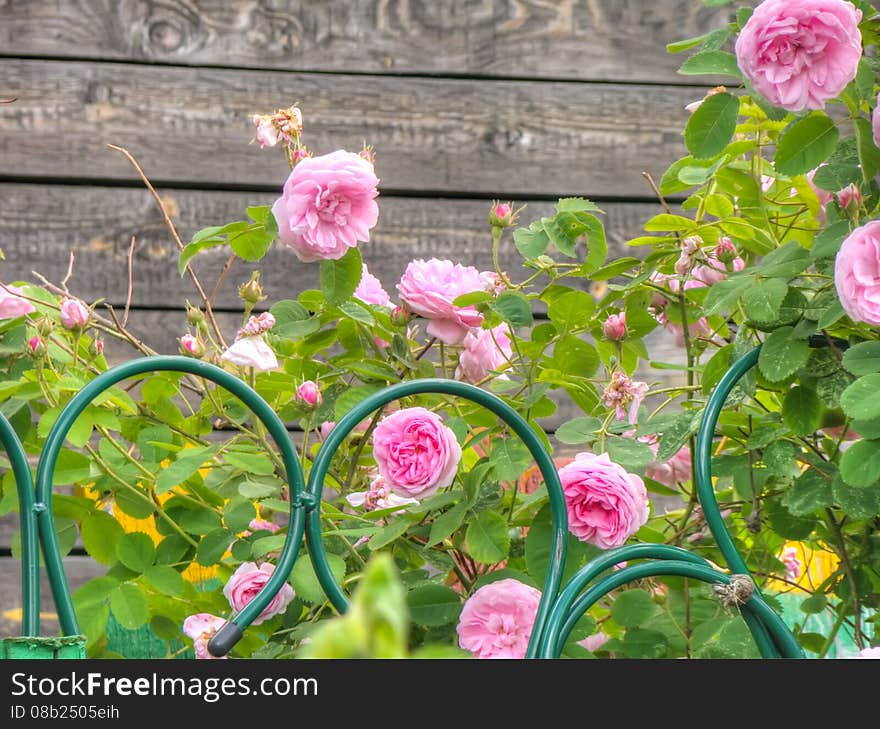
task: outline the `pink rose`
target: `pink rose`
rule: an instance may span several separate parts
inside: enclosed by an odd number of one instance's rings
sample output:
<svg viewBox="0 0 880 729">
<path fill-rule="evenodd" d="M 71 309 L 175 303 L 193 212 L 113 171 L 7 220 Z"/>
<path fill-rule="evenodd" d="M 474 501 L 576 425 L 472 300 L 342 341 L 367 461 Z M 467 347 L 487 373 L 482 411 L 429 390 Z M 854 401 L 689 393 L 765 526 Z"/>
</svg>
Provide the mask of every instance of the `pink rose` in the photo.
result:
<svg viewBox="0 0 880 729">
<path fill-rule="evenodd" d="M 193 640 L 196 659 L 208 659 L 227 658 L 227 656 L 213 656 L 208 651 L 207 644 L 213 636 L 227 621 L 222 618 L 206 613 L 198 613 L 187 617 L 183 623 L 183 633 Z"/>
<path fill-rule="evenodd" d="M 198 358 L 204 354 L 204 348 L 197 338 L 191 334 L 185 334 L 179 338 L 179 348 L 181 352 L 186 355 Z"/>
<path fill-rule="evenodd" d="M 447 344 L 460 344 L 471 327 L 480 327 L 484 318 L 473 306 L 463 307 L 454 306 L 452 302 L 461 295 L 485 289 L 485 282 L 476 268 L 453 263 L 452 261 L 433 258 L 426 261 L 419 258 L 409 263 L 397 287 L 400 296 L 411 311 L 430 320 L 426 332 Z"/>
<path fill-rule="evenodd" d="M 880 645 L 875 647 L 868 647 L 861 650 L 854 658 L 859 659 L 880 659 Z"/>
<path fill-rule="evenodd" d="M 350 505 L 356 507 L 361 506 L 367 511 L 390 508 L 420 503 L 417 499 L 399 496 L 391 491 L 387 483 L 383 477 L 377 475 L 372 481 L 369 490 L 365 492 L 356 492 L 346 495 L 346 499 Z M 394 513 L 401 513 L 402 510 Z"/>
<path fill-rule="evenodd" d="M 373 453 L 380 474 L 395 493 L 404 497 L 427 498 L 438 490 L 451 484 L 455 476 L 462 453 L 453 431 L 444 424 L 440 416 L 422 407 L 412 407 L 399 410 L 383 418 L 376 427 L 373 434 Z"/>
<path fill-rule="evenodd" d="M 260 517 L 256 517 L 250 521 L 248 526 L 249 530 L 256 531 L 267 531 L 273 533 L 278 532 L 281 528 L 278 524 Z M 246 532 L 245 535 L 246 536 L 251 532 Z"/>
<path fill-rule="evenodd" d="M 621 420 L 628 417 L 630 424 L 635 424 L 638 419 L 638 410 L 649 389 L 647 383 L 633 380 L 622 371 L 618 370 L 612 374 L 611 382 L 604 390 L 601 397 L 602 404 L 607 408 L 615 407 L 617 419 Z M 627 405 L 629 409 L 627 414 Z"/>
<path fill-rule="evenodd" d="M 253 562 L 245 562 L 232 574 L 223 589 L 223 593 L 234 611 L 239 612 L 251 601 L 266 583 L 275 570 L 275 566 L 269 563 L 263 563 L 258 566 Z M 251 624 L 257 625 L 275 616 L 283 613 L 294 597 L 293 589 L 286 581 L 270 602 Z"/>
<path fill-rule="evenodd" d="M 743 29 L 735 45 L 738 65 L 757 91 L 773 104 L 793 112 L 809 109 L 824 109 L 826 102 L 840 94 L 855 77 L 862 53 L 861 36 L 858 26 L 863 14 L 846 0 L 764 0 L 755 10 Z"/>
<path fill-rule="evenodd" d="M 222 353 L 221 358 L 239 366 L 248 366 L 260 371 L 267 371 L 278 367 L 278 362 L 275 354 L 261 336 L 245 336 L 238 339 Z"/>
<path fill-rule="evenodd" d="M 663 463 L 653 462 L 647 466 L 645 475 L 653 480 L 672 488 L 678 483 L 690 481 L 692 476 L 690 449 L 685 445 L 668 460 Z M 652 448 L 656 453 L 656 443 Z"/>
<path fill-rule="evenodd" d="M 336 425 L 336 421 L 324 421 L 319 428 L 319 434 L 322 440 L 326 440 Z M 370 419 L 366 419 L 353 428 L 353 433 L 361 433 L 366 432 L 369 427 Z"/>
<path fill-rule="evenodd" d="M 276 146 L 280 140 L 280 136 L 271 116 L 254 115 L 252 121 L 256 128 L 256 138 L 261 148 L 272 147 Z"/>
<path fill-rule="evenodd" d="M 44 340 L 40 337 L 35 335 L 28 340 L 27 344 L 29 352 L 33 355 L 40 355 L 46 351 L 46 346 Z"/>
<path fill-rule="evenodd" d="M 463 341 L 464 349 L 459 357 L 459 362 L 455 372 L 455 378 L 474 384 L 481 382 L 494 371 L 503 369 L 509 365 L 509 360 L 512 355 L 511 341 L 508 335 L 509 330 L 506 325 L 499 325 L 491 330 L 476 328 L 469 330 Z"/>
<path fill-rule="evenodd" d="M 874 220 L 852 231 L 842 244 L 836 256 L 834 276 L 835 284 L 840 301 L 845 311 L 854 322 L 863 322 L 880 327 L 880 220 Z"/>
<path fill-rule="evenodd" d="M 649 514 L 649 503 L 646 489 L 641 477 L 630 473 L 611 461 L 606 453 L 597 456 L 586 452 L 576 454 L 575 460 L 559 470 L 568 512 L 569 530 L 579 539 L 603 549 L 608 549 L 621 546 L 646 522 Z"/>
<path fill-rule="evenodd" d="M 622 341 L 626 336 L 626 315 L 624 311 L 618 314 L 610 314 L 603 324 L 603 333 L 608 340 L 615 341 Z"/>
<path fill-rule="evenodd" d="M 842 209 L 847 209 L 851 203 L 857 206 L 861 204 L 861 193 L 859 189 L 854 183 L 851 183 L 844 188 L 836 193 L 836 196 L 838 203 Z"/>
<path fill-rule="evenodd" d="M 876 145 L 880 148 L 880 94 L 878 94 L 877 105 L 873 111 L 872 116 L 872 121 L 873 137 Z"/>
<path fill-rule="evenodd" d="M 268 331 L 274 327 L 276 322 L 275 317 L 269 312 L 264 312 L 258 315 L 251 315 L 245 325 L 238 333 L 239 338 L 247 336 L 255 336 L 260 335 Z"/>
<path fill-rule="evenodd" d="M 354 293 L 354 297 L 369 305 L 376 305 L 390 308 L 391 302 L 389 295 L 385 290 L 378 278 L 372 275 L 369 271 L 365 262 L 362 267 L 362 273 L 360 281 Z"/>
<path fill-rule="evenodd" d="M 509 577 L 483 586 L 473 593 L 464 604 L 457 627 L 460 647 L 470 652 L 478 658 L 500 658 L 521 659 L 525 656 L 541 597 L 540 591 Z"/>
<path fill-rule="evenodd" d="M 326 155 L 302 159 L 291 172 L 283 188 L 282 196 L 273 204 L 272 211 L 279 226 L 279 237 L 304 262 L 340 258 L 360 241 L 369 241 L 370 231 L 378 221 L 377 189 L 378 181 L 371 164 L 356 154 L 341 150 Z"/>
<path fill-rule="evenodd" d="M 22 292 L 20 288 L 10 285 L 0 285 L 0 319 L 9 319 L 26 315 L 35 311 L 35 307 L 28 301 L 20 296 Z"/>
<path fill-rule="evenodd" d="M 600 631 L 578 642 L 579 645 L 592 653 L 594 653 L 609 641 L 610 637 L 605 633 Z"/>
<path fill-rule="evenodd" d="M 300 405 L 306 406 L 312 408 L 319 406 L 324 401 L 320 390 L 317 384 L 313 381 L 307 380 L 300 385 L 296 390 L 295 396 L 297 401 Z"/>
<path fill-rule="evenodd" d="M 62 325 L 66 328 L 72 330 L 82 328 L 88 323 L 89 317 L 89 310 L 82 302 L 76 299 L 68 298 L 63 300 L 60 309 L 60 316 Z"/>
</svg>

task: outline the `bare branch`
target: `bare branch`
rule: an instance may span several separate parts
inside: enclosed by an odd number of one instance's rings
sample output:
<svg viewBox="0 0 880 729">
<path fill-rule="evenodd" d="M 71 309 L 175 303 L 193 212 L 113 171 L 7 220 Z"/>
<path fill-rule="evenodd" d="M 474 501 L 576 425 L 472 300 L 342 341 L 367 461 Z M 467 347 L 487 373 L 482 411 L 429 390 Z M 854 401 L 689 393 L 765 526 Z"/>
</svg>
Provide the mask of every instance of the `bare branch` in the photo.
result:
<svg viewBox="0 0 880 729">
<path fill-rule="evenodd" d="M 136 241 L 136 237 L 132 235 L 127 261 L 128 286 L 127 289 L 126 303 L 122 322 L 123 326 L 127 326 L 132 298 L 133 292 L 133 255 Z"/>
<path fill-rule="evenodd" d="M 64 293 L 69 293 L 67 283 L 72 276 L 75 259 L 75 252 L 72 248 L 69 253 L 69 262 L 68 269 L 65 276 L 61 282 L 61 288 L 66 292 Z"/>
</svg>

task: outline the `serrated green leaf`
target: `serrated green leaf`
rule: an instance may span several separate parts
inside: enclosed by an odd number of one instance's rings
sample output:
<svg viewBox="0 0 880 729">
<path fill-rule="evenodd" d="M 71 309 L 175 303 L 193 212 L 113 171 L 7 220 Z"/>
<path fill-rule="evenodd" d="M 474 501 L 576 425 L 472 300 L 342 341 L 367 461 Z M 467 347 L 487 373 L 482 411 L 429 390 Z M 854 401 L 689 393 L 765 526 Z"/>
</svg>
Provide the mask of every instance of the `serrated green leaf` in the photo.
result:
<svg viewBox="0 0 880 729">
<path fill-rule="evenodd" d="M 816 168 L 834 152 L 839 138 L 839 133 L 834 121 L 823 112 L 815 111 L 790 125 L 780 136 L 777 145 L 775 160 L 777 171 L 789 176 L 804 174 Z"/>
<path fill-rule="evenodd" d="M 783 494 L 782 502 L 791 514 L 795 516 L 806 516 L 821 508 L 828 506 L 833 502 L 830 479 L 817 471 L 816 469 L 810 468 L 798 477 L 791 488 Z"/>
<path fill-rule="evenodd" d="M 115 546 L 125 533 L 123 527 L 110 515 L 102 511 L 96 511 L 84 519 L 81 524 L 81 535 L 84 546 L 89 554 L 95 561 L 108 565 L 114 564 L 117 560 Z"/>
<path fill-rule="evenodd" d="M 146 570 L 144 575 L 148 583 L 161 593 L 173 597 L 178 597 L 182 595 L 185 588 L 185 581 L 181 574 L 175 569 L 166 565 L 153 565 Z"/>
<path fill-rule="evenodd" d="M 465 536 L 468 554 L 476 561 L 485 564 L 493 564 L 501 561 L 507 556 L 510 545 L 510 537 L 507 524 L 504 518 L 492 511 L 483 511 L 470 523 Z"/>
<path fill-rule="evenodd" d="M 683 75 L 724 75 L 741 78 L 741 73 L 734 55 L 728 52 L 717 50 L 707 50 L 698 52 L 686 59 L 677 72 Z"/>
<path fill-rule="evenodd" d="M 155 562 L 156 550 L 152 538 L 143 532 L 131 532 L 122 536 L 115 545 L 117 559 L 127 568 L 138 573 L 142 573 Z"/>
<path fill-rule="evenodd" d="M 658 606 L 646 591 L 637 589 L 629 589 L 619 594 L 612 604 L 611 611 L 611 617 L 615 622 L 624 627 L 637 627 L 647 622 L 658 611 Z"/>
<path fill-rule="evenodd" d="M 785 379 L 793 374 L 805 364 L 809 355 L 809 347 L 808 342 L 794 338 L 794 330 L 791 326 L 778 329 L 769 335 L 763 345 L 759 357 L 759 366 L 762 373 L 772 382 L 777 382 Z"/>
<path fill-rule="evenodd" d="M 861 116 L 857 116 L 854 121 L 855 125 L 859 160 L 862 170 L 863 182 L 870 183 L 880 172 L 880 151 L 874 141 L 874 134 L 871 121 Z"/>
<path fill-rule="evenodd" d="M 843 366 L 850 372 L 856 375 L 865 375 L 873 373 L 880 372 L 880 342 L 876 341 L 867 341 L 855 345 L 845 351 L 842 360 Z"/>
<path fill-rule="evenodd" d="M 843 454 L 840 464 L 840 472 L 842 477 L 847 484 L 856 487 L 867 487 L 876 485 L 880 480 L 880 441 L 861 440 L 852 444 Z"/>
<path fill-rule="evenodd" d="M 315 573 L 310 559 L 303 554 L 297 561 L 291 572 L 290 581 L 297 596 L 304 601 L 313 604 L 323 603 L 327 597 Z M 344 560 L 336 554 L 326 553 L 327 559 L 331 572 L 337 583 L 341 583 L 345 576 L 346 569 Z"/>
<path fill-rule="evenodd" d="M 685 141 L 688 149 L 695 159 L 706 159 L 711 158 L 722 152 L 732 138 L 736 128 L 739 105 L 739 100 L 736 96 L 726 93 L 717 93 L 705 99 L 689 118 L 685 131 Z"/>
<path fill-rule="evenodd" d="M 373 551 L 380 549 L 389 544 L 405 533 L 410 526 L 410 522 L 403 518 L 397 518 L 385 526 L 370 539 L 367 545 Z"/>
<path fill-rule="evenodd" d="M 418 625 L 429 627 L 443 626 L 455 622 L 458 618 L 462 608 L 461 597 L 452 589 L 443 585 L 435 584 L 425 584 L 415 588 L 407 593 L 407 603 L 411 619 Z"/>
<path fill-rule="evenodd" d="M 523 294 L 513 291 L 505 291 L 499 295 L 497 299 L 491 306 L 492 310 L 497 313 L 514 328 L 527 327 L 533 325 L 533 318 L 531 306 L 528 300 Z"/>
<path fill-rule="evenodd" d="M 125 628 L 132 630 L 138 629 L 149 621 L 150 614 L 147 599 L 137 586 L 126 583 L 118 586 L 110 595 L 110 607 L 116 620 Z"/>
<path fill-rule="evenodd" d="M 494 440 L 490 454 L 490 459 L 495 477 L 503 481 L 510 481 L 519 478 L 522 474 L 532 463 L 532 456 L 525 444 L 517 438 L 504 438 Z"/>
<path fill-rule="evenodd" d="M 804 386 L 796 386 L 786 393 L 782 409 L 782 416 L 784 421 L 795 435 L 809 435 L 815 432 L 821 425 L 823 407 L 814 389 Z"/>
<path fill-rule="evenodd" d="M 745 289 L 742 296 L 742 303 L 746 314 L 750 320 L 759 323 L 770 323 L 779 319 L 780 309 L 788 291 L 788 286 L 785 280 L 775 278 L 760 282 L 758 285 Z"/>
<path fill-rule="evenodd" d="M 330 304 L 337 306 L 352 296 L 358 285 L 362 274 L 362 259 L 358 248 L 351 248 L 338 260 L 323 260 L 320 264 L 320 280 L 321 290 Z"/>
<path fill-rule="evenodd" d="M 880 372 L 863 376 L 846 388 L 841 397 L 841 406 L 846 414 L 855 420 L 874 420 L 880 418 L 880 398 L 878 394 L 880 390 Z"/>
<path fill-rule="evenodd" d="M 461 525 L 464 521 L 469 509 L 468 503 L 460 503 L 441 514 L 432 523 L 428 541 L 426 546 L 430 547 L 442 541 L 454 533 Z"/>
<path fill-rule="evenodd" d="M 596 432 L 601 426 L 601 422 L 598 418 L 592 417 L 580 417 L 566 422 L 559 426 L 555 433 L 555 438 L 564 444 L 576 445 L 594 442 L 597 437 Z"/>
</svg>

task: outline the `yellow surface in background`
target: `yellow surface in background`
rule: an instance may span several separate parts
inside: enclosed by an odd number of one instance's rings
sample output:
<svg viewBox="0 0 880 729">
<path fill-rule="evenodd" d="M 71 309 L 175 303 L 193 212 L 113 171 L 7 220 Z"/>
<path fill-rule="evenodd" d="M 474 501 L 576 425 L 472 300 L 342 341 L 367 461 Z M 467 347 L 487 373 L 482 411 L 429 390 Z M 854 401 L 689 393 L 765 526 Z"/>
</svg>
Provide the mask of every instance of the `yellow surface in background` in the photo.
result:
<svg viewBox="0 0 880 729">
<path fill-rule="evenodd" d="M 832 574 L 836 571 L 839 565 L 839 558 L 832 552 L 825 550 L 813 550 L 802 542 L 788 541 L 776 556 L 781 559 L 787 549 L 794 548 L 802 564 L 801 573 L 796 581 L 798 586 L 794 587 L 791 583 L 775 579 L 768 580 L 767 589 L 780 593 L 786 592 L 795 593 L 811 594 Z"/>
</svg>

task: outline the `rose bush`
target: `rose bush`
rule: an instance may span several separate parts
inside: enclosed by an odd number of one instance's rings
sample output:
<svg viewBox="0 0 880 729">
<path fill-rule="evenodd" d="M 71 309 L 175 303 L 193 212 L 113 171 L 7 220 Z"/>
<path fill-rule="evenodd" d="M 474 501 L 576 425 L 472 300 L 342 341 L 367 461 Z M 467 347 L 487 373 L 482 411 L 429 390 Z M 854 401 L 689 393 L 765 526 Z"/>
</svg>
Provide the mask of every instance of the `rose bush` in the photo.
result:
<svg viewBox="0 0 880 729">
<path fill-rule="evenodd" d="M 370 148 L 316 155 L 302 143 L 304 118 L 296 107 L 252 116 L 262 154 L 283 151 L 292 169 L 277 200 L 247 208 L 248 219 L 204 228 L 181 250 L 179 272 L 193 276 L 200 253 L 218 247 L 245 261 L 260 261 L 276 239 L 291 249 L 290 265 L 314 265 L 317 287 L 269 301 L 255 275 L 239 287 L 244 313 L 238 332 L 222 332 L 207 299 L 179 324 L 180 353 L 225 367 L 253 386 L 288 424 L 306 475 L 327 436 L 352 407 L 390 384 L 426 377 L 456 378 L 490 390 L 516 409 L 552 450 L 565 491 L 570 530 L 566 576 L 603 550 L 635 540 L 684 546 L 722 565 L 694 492 L 691 453 L 705 403 L 729 365 L 760 344 L 758 367 L 736 387 L 724 406 L 712 463 L 717 497 L 732 538 L 769 601 L 785 614 L 809 655 L 876 654 L 880 600 L 880 233 L 877 15 L 865 0 L 769 0 L 738 10 L 730 25 L 670 49 L 690 52 L 681 73 L 729 76 L 731 88 L 715 87 L 682 111 L 683 155 L 656 180 L 657 212 L 630 243 L 632 255 L 610 260 L 599 207 L 582 197 L 561 198 L 552 214 L 519 224 L 529 212 L 500 201 L 487 210 L 486 242 L 496 263 L 490 272 L 442 258 L 412 260 L 393 282 L 370 275 L 370 233 L 381 217 L 376 156 Z M 441 395 L 416 395 L 388 405 L 346 434 L 325 482 L 321 527 L 330 569 L 356 601 L 347 616 L 336 619 L 306 557 L 301 555 L 286 584 L 235 648 L 234 656 L 370 655 L 524 656 L 548 565 L 553 532 L 546 489 L 527 450 L 494 415 L 468 401 Z M 73 595 L 92 655 L 114 655 L 117 630 L 147 630 L 167 642 L 167 653 L 208 658 L 206 643 L 232 610 L 240 610 L 266 581 L 286 537 L 290 494 L 280 459 L 263 426 L 233 396 L 197 378 L 166 372 L 143 376 L 135 389 L 116 387 L 86 409 L 72 429 L 55 474 L 57 526 L 63 550 L 77 541 L 108 570 Z M 1 404 L 31 455 L 39 454 L 52 425 L 75 392 L 108 366 L 102 341 L 111 337 L 151 353 L 103 303 L 88 306 L 62 285 L 11 282 L 0 287 Z M 669 577 L 620 588 L 581 618 L 563 649 L 564 656 L 723 657 L 756 655 L 741 617 L 719 605 L 710 588 Z M 516 246 L 523 266 L 505 272 L 498 264 L 501 246 Z M 11 476 L 5 473 L 0 512 L 17 508 Z M 651 354 L 663 339 L 680 348 L 668 363 Z"/>
</svg>

